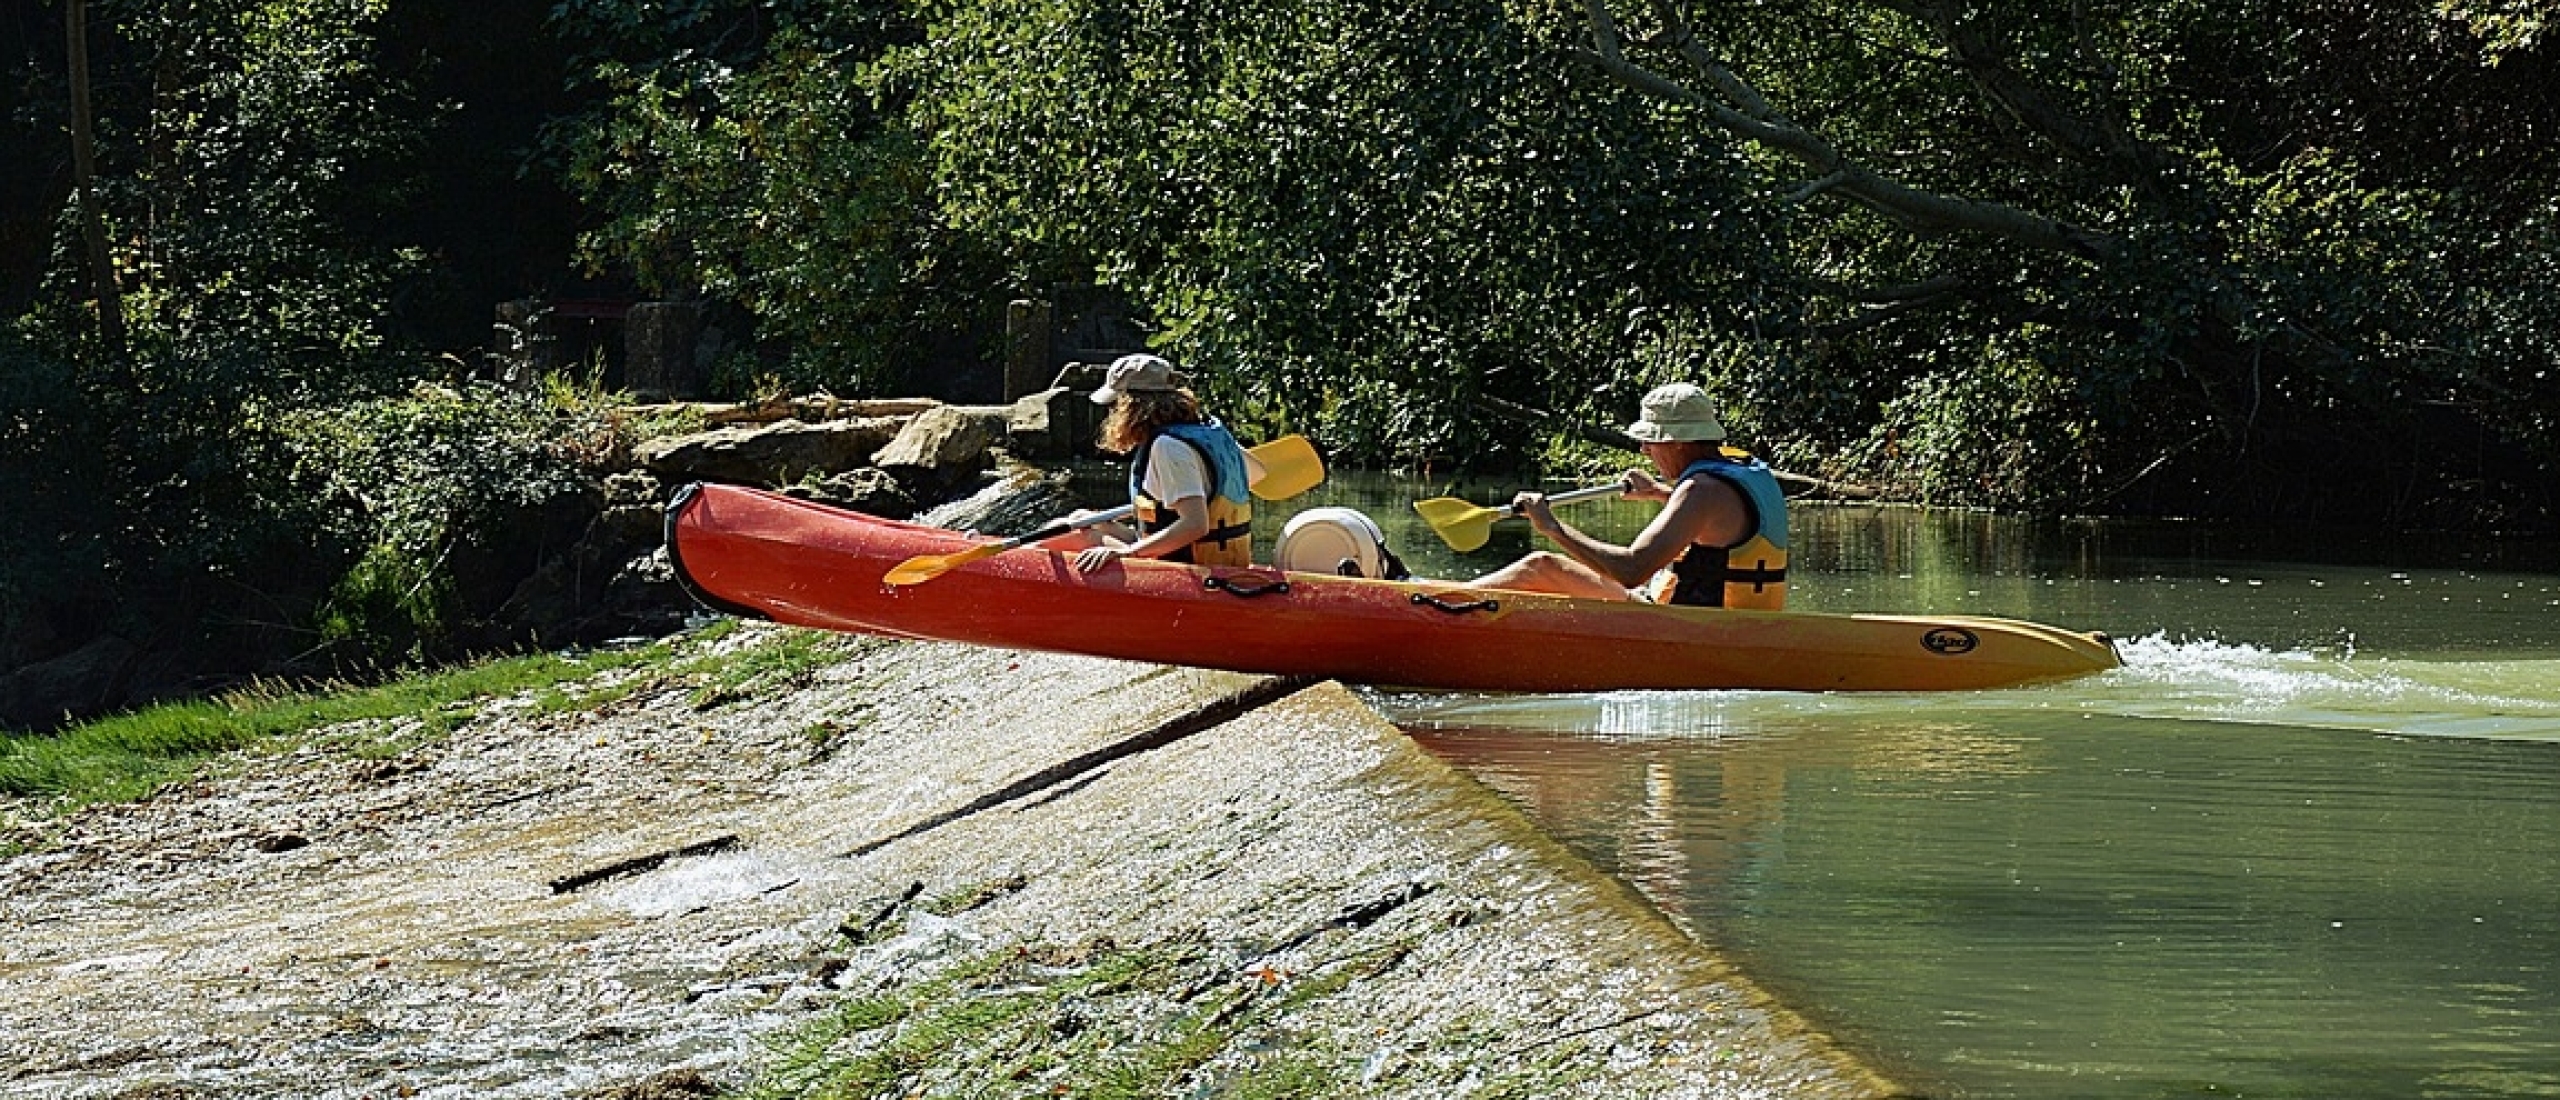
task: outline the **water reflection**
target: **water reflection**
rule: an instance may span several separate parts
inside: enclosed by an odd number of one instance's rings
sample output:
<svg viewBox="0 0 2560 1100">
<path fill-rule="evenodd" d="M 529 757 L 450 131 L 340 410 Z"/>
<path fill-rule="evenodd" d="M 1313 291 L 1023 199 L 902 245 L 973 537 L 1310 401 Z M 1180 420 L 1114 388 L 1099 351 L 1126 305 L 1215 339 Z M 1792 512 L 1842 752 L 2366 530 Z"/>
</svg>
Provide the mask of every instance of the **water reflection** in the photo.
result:
<svg viewBox="0 0 2560 1100">
<path fill-rule="evenodd" d="M 2124 638 L 2125 669 L 2066 684 L 1987 692 L 1881 696 L 1727 692 L 1628 692 L 1570 696 L 1376 694 L 1416 739 L 1521 805 L 1558 838 L 1635 884 L 1679 922 L 1900 1079 L 1947 1097 L 2560 1097 L 2560 708 L 2560 580 L 2540 547 L 2419 547 L 2397 561 L 2344 542 L 2289 558 L 2250 558 L 2275 541 L 2199 530 L 2060 524 L 1812 509 L 1798 593 L 1819 610 L 1989 613 L 2108 630 Z"/>
<path fill-rule="evenodd" d="M 1543 718 L 1515 700 L 1494 717 L 1461 705 L 1425 706 L 1407 720 L 1416 739 L 1524 806 L 1558 838 L 1636 885 L 1691 931 L 1902 1079 L 1957 1097 L 2349 1096 L 2551 1096 L 2560 1079 L 2560 978 L 2549 965 L 2560 935 L 2560 755 L 2538 742 L 2376 736 L 2303 726 L 2156 718 L 2043 702 L 1902 699 L 1903 707 L 1759 705 L 1767 697 L 1551 698 Z M 1652 702 L 1665 717 L 1640 734 Z"/>
</svg>

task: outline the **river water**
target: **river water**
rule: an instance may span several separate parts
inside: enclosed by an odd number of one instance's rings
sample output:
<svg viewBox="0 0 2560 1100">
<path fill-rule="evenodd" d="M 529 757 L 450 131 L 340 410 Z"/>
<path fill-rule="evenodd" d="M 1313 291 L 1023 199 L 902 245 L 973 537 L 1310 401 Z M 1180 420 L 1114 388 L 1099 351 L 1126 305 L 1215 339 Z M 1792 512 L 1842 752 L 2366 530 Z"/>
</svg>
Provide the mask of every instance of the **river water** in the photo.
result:
<svg viewBox="0 0 2560 1100">
<path fill-rule="evenodd" d="M 2070 683 L 2001 691 L 1870 696 L 1734 692 L 1627 692 L 1563 696 L 1378 693 L 1375 701 L 1424 745 L 1487 784 L 1870 1061 L 1926 1095 L 1945 1097 L 2560 1097 L 2560 553 L 2550 546 L 2120 522 L 2049 522 L 1897 507 L 1799 506 L 1791 606 L 1804 610 L 1992 614 L 2105 631 L 2119 639 L 2127 668 Z M 1408 502 L 1444 487 L 1349 475 L 1299 503 L 1359 506 L 1389 529 L 1391 544 L 1423 575 L 1472 576 L 1530 547 L 1516 520 L 1479 553 L 1453 556 L 1412 516 Z M 1632 533 L 1648 509 L 1614 503 L 1575 505 L 1569 519 L 1612 537 Z"/>
</svg>

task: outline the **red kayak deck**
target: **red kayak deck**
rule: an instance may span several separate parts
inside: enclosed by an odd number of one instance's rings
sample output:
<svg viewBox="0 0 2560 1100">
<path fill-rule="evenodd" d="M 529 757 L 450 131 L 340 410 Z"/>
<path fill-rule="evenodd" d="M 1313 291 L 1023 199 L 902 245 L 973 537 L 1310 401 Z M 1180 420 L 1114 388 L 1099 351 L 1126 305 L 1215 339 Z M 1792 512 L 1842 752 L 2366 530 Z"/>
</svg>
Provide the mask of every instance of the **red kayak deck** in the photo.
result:
<svg viewBox="0 0 2560 1100">
<path fill-rule="evenodd" d="M 996 554 L 922 583 L 890 587 L 882 577 L 909 557 L 956 553 L 988 541 L 972 534 L 891 521 L 739 486 L 697 485 L 682 491 L 668 509 L 668 545 L 686 587 L 712 607 L 809 627 L 1404 687 L 1535 692 L 1654 688 L 1897 691 L 1983 689 L 2068 678 L 2120 666 L 2104 636 L 1999 618 L 1853 615 L 1655 606 L 1466 587 L 1445 582 L 1368 580 L 1249 567 L 1203 567 L 1128 558 L 1092 575 L 1076 571 L 1069 554 L 1032 547 Z"/>
</svg>

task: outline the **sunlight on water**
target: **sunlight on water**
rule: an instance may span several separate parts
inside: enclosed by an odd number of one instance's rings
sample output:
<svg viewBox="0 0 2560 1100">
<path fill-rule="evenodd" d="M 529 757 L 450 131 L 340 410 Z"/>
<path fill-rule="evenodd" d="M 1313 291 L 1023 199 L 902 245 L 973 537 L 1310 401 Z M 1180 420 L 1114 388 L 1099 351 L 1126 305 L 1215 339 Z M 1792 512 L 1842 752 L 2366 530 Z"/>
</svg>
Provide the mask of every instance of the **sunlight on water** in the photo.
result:
<svg viewBox="0 0 2560 1100">
<path fill-rule="evenodd" d="M 595 891 L 597 901 L 645 917 L 658 917 L 691 912 L 788 887 L 800 879 L 794 870 L 778 865 L 762 853 L 751 851 L 730 851 L 673 860 L 650 873 L 609 883 Z"/>
</svg>

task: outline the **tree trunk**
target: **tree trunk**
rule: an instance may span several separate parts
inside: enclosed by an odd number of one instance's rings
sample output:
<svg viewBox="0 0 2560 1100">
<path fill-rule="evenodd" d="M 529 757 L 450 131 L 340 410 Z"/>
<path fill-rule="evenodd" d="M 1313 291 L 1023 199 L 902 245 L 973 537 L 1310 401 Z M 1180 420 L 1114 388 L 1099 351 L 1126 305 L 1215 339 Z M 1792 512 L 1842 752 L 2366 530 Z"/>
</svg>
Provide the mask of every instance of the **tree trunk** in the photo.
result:
<svg viewBox="0 0 2560 1100">
<path fill-rule="evenodd" d="M 85 0 L 66 0 L 65 20 L 72 113 L 71 130 L 75 198 L 85 239 L 92 284 L 96 295 L 101 337 L 109 356 L 122 357 L 125 338 L 121 300 L 95 180 L 94 132 L 88 66 Z"/>
</svg>

